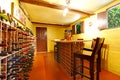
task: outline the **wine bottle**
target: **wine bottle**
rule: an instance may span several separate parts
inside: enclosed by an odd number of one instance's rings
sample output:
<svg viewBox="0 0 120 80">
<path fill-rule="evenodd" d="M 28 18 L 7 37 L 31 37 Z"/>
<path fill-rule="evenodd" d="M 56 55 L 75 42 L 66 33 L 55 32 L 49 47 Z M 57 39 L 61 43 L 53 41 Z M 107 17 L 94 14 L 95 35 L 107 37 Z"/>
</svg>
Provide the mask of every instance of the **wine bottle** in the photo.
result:
<svg viewBox="0 0 120 80">
<path fill-rule="evenodd" d="M 0 75 L 0 79 L 4 79 L 5 77 L 5 75 L 1 74 Z"/>
</svg>

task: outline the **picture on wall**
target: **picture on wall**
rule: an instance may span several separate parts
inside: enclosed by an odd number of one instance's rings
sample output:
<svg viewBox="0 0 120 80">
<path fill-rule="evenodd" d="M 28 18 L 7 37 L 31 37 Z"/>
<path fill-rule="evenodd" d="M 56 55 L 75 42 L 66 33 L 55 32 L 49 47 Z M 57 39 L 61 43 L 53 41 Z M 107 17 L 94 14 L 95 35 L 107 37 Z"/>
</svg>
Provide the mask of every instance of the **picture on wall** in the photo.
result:
<svg viewBox="0 0 120 80">
<path fill-rule="evenodd" d="M 12 2 L 11 4 L 11 8 L 12 12 L 11 12 L 14 18 L 18 21 L 24 25 L 26 25 L 26 18 L 23 12 L 20 7 L 15 4 Z"/>
</svg>

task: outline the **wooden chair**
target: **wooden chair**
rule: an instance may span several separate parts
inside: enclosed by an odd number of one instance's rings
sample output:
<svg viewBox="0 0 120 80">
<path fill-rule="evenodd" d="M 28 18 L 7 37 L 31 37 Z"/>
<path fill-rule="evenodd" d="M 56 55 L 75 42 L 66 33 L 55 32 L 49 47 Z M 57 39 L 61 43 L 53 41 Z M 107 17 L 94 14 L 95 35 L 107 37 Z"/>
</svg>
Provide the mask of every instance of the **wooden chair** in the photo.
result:
<svg viewBox="0 0 120 80">
<path fill-rule="evenodd" d="M 83 47 L 83 51 L 90 51 L 91 52 L 94 48 L 96 43 L 96 39 L 93 39 L 92 42 L 91 48 L 87 48 Z"/>
<path fill-rule="evenodd" d="M 77 53 L 79 52 L 74 53 L 74 61 L 73 66 L 74 64 L 73 71 L 73 80 L 76 80 L 76 76 L 77 74 L 81 75 L 81 78 L 85 77 L 91 80 L 94 80 L 94 72 L 96 71 L 96 75 L 96 79 L 99 80 L 100 65 L 100 59 L 101 61 L 100 57 L 101 53 L 101 49 L 103 45 L 104 41 L 104 38 L 96 38 L 94 47 L 92 48 L 94 49 L 86 49 L 87 50 L 92 52 L 92 54 L 90 55 L 86 55 L 82 53 Z M 77 58 L 81 60 L 81 63 L 80 61 L 79 66 L 76 66 L 76 60 Z M 84 70 L 87 69 L 89 70 L 89 75 L 91 76 L 86 76 L 88 75 L 84 74 Z M 89 62 L 89 66 L 84 65 L 84 62 L 85 60 Z M 95 65 L 94 67 L 95 62 L 93 61 L 96 61 L 96 65 L 96 67 Z M 85 48 L 83 48 L 84 50 L 85 50 Z M 96 68 L 96 69 L 95 71 L 95 66 Z M 80 68 L 80 70 L 77 69 Z"/>
<path fill-rule="evenodd" d="M 96 39 L 93 39 L 92 42 L 91 48 L 83 48 L 83 51 L 87 51 L 92 52 L 92 51 L 94 48 L 96 43 Z M 101 56 L 99 57 L 100 61 L 99 59 L 99 63 L 100 67 L 99 65 L 99 71 L 101 71 Z M 101 55 L 101 54 L 100 53 L 100 55 Z"/>
</svg>

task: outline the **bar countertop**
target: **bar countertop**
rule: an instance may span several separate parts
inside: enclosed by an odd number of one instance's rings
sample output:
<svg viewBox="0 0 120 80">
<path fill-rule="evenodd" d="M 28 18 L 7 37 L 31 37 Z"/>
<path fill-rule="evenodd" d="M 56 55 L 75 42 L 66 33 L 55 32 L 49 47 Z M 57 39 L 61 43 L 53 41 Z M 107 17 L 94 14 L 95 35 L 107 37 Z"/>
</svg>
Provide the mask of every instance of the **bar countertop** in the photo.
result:
<svg viewBox="0 0 120 80">
<path fill-rule="evenodd" d="M 51 41 L 56 42 L 65 43 L 78 42 L 83 42 L 92 41 L 90 40 L 58 40 L 56 39 Z"/>
</svg>

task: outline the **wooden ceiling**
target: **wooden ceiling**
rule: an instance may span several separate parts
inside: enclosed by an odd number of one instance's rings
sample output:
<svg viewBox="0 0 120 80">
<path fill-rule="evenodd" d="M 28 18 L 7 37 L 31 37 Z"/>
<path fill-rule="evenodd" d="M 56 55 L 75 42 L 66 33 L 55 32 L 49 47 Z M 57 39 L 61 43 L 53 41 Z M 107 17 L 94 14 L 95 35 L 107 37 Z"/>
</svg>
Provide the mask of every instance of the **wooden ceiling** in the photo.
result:
<svg viewBox="0 0 120 80">
<path fill-rule="evenodd" d="M 115 0 L 91 0 L 93 1 L 89 0 L 69 0 L 71 1 L 67 6 L 69 9 L 69 11 L 66 16 L 62 16 L 63 10 L 66 6 L 64 3 L 68 0 L 19 0 L 22 5 L 25 9 L 30 17 L 31 22 L 38 23 L 46 24 L 61 25 L 68 25 L 84 17 L 87 17 L 93 15 L 95 11 L 114 1 Z M 75 4 L 76 7 L 72 6 Z"/>
<path fill-rule="evenodd" d="M 20 1 L 28 3 L 37 5 L 42 6 L 48 7 L 51 8 L 63 10 L 66 6 L 62 5 L 51 4 L 48 2 L 41 0 L 20 0 Z M 87 13 L 89 12 L 82 11 L 75 9 L 69 8 L 70 11 L 72 11 L 85 14 L 88 15 L 93 15 L 93 13 Z"/>
</svg>

